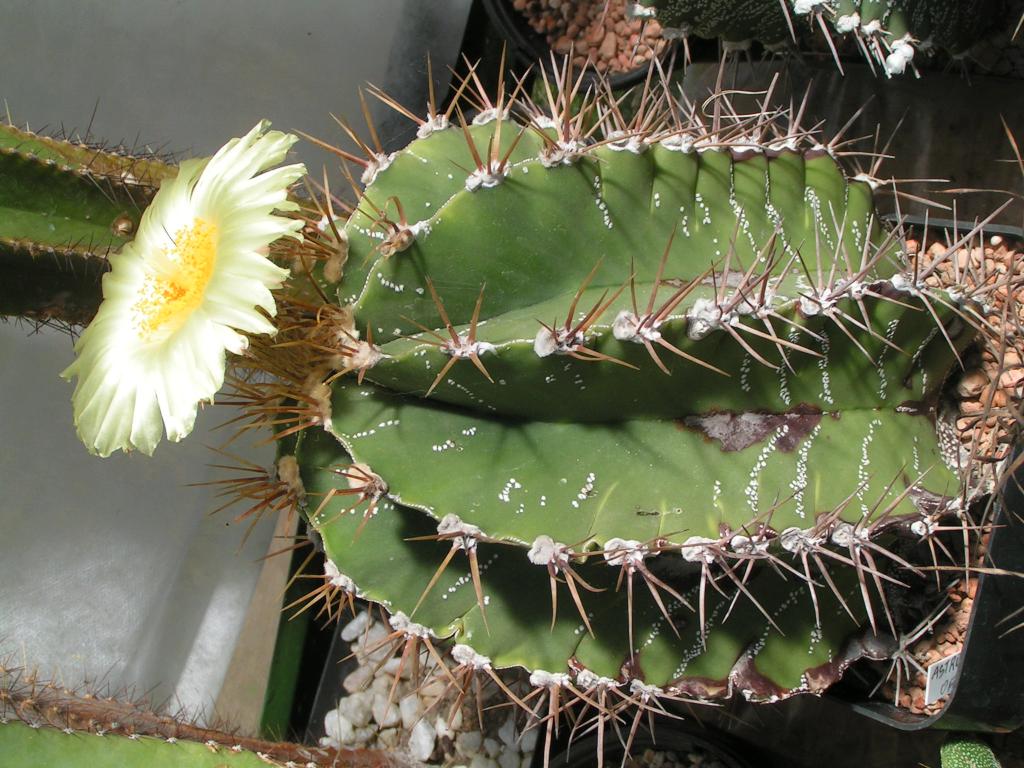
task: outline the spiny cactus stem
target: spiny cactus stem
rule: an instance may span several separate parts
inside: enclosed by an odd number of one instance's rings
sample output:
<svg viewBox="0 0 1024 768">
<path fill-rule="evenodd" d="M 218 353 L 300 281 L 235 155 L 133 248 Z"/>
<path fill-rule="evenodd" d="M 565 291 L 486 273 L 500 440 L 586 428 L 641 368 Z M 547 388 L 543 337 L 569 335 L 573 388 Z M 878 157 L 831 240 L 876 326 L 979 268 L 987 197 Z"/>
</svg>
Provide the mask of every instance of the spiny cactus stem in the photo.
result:
<svg viewBox="0 0 1024 768">
<path fill-rule="evenodd" d="M 481 655 L 468 645 L 457 644 L 452 647 L 451 655 L 456 664 L 453 670 L 445 669 L 445 673 L 460 691 L 460 696 L 452 711 L 452 717 L 468 691 L 471 680 L 476 689 L 476 700 L 480 703 L 484 699 L 480 694 L 481 674 L 485 676 L 495 683 L 513 704 L 525 712 L 530 712 L 529 707 L 511 689 L 496 672 L 489 658 Z M 481 727 L 483 723 L 482 711 L 477 710 Z"/>
<path fill-rule="evenodd" d="M 370 85 L 368 89 L 370 94 L 389 107 L 417 124 L 417 138 L 425 138 L 435 131 L 444 130 L 449 127 L 451 117 L 456 105 L 460 102 L 462 94 L 469 82 L 468 78 L 463 79 L 456 90 L 445 112 L 438 112 L 431 61 L 428 53 L 427 66 L 428 106 L 427 117 L 423 118 L 402 105 L 389 95 L 376 86 Z M 469 69 L 474 70 L 477 64 L 472 64 Z"/>
<path fill-rule="evenodd" d="M 588 584 L 573 568 L 571 562 L 576 555 L 569 546 L 556 542 L 548 536 L 542 535 L 533 542 L 527 553 L 527 557 L 531 563 L 546 567 L 550 580 L 552 616 L 551 628 L 553 632 L 557 621 L 558 574 L 564 573 L 564 580 L 582 620 L 589 634 L 594 637 L 594 632 L 578 591 L 577 584 L 592 593 L 599 593 L 605 591 Z"/>
<path fill-rule="evenodd" d="M 251 752 L 270 765 L 342 766 L 349 768 L 383 768 L 400 765 L 385 753 L 369 750 L 335 750 L 281 742 L 270 742 L 197 726 L 174 717 L 157 714 L 149 710 L 145 701 L 132 701 L 125 696 L 91 692 L 85 689 L 71 690 L 39 679 L 35 673 L 0 662 L 0 725 L 14 719 L 34 728 L 53 728 L 62 730 L 69 735 L 88 734 L 104 737 L 124 736 L 133 740 L 143 736 L 162 739 L 169 744 L 188 741 L 205 746 L 212 751 Z"/>
<path fill-rule="evenodd" d="M 105 253 L 92 253 L 88 243 L 70 244 L 65 248 L 56 248 L 25 241 L 16 241 L 0 238 L 0 268 L 3 274 L 0 292 L 0 315 L 22 316 L 39 323 L 57 322 L 72 326 L 86 325 L 94 316 L 102 299 L 100 282 L 109 269 Z"/>
<path fill-rule="evenodd" d="M 293 620 L 306 611 L 323 602 L 314 618 L 318 619 L 325 615 L 328 621 L 340 620 L 344 607 L 348 608 L 351 615 L 355 617 L 357 613 L 355 600 L 358 595 L 354 583 L 340 572 L 330 559 L 326 559 L 324 565 L 324 573 L 319 575 L 305 573 L 305 569 L 312 560 L 317 551 L 313 549 L 310 554 L 297 570 L 295 578 L 307 578 L 319 582 L 312 590 L 283 607 L 281 612 L 286 612 L 294 608 L 298 609 L 288 618 Z M 309 540 L 271 553 L 274 555 L 292 551 L 303 545 L 312 544 Z"/>
<path fill-rule="evenodd" d="M 645 313 L 641 316 L 638 306 L 635 284 L 635 269 L 631 264 L 631 273 L 628 280 L 633 310 L 632 316 L 622 312 L 617 316 L 613 325 L 613 335 L 620 340 L 643 344 L 651 358 L 663 373 L 671 374 L 655 350 L 653 342 L 683 358 L 724 376 L 730 375 L 712 364 L 688 354 L 664 339 L 658 329 L 678 305 L 700 284 L 710 275 L 714 275 L 713 264 L 702 274 L 678 288 L 658 309 L 654 311 L 658 290 L 661 285 L 665 266 L 677 230 L 674 226 L 663 254 L 652 287 Z M 611 301 L 618 297 L 618 292 Z"/>
<path fill-rule="evenodd" d="M 608 291 L 604 292 L 589 311 L 577 323 L 573 324 L 579 300 L 592 280 L 599 268 L 602 260 L 600 258 L 595 266 L 582 282 L 571 303 L 564 324 L 561 328 L 538 321 L 542 327 L 535 340 L 534 349 L 539 358 L 554 354 L 564 354 L 583 361 L 597 361 L 604 360 L 635 369 L 636 367 L 614 357 L 589 348 L 585 346 L 587 331 L 619 297 L 632 277 L 621 285 L 611 298 L 606 300 Z"/>
<path fill-rule="evenodd" d="M 272 471 L 245 458 L 218 448 L 210 448 L 215 452 L 232 460 L 238 464 L 211 464 L 210 467 L 234 473 L 232 477 L 189 484 L 193 486 L 209 486 L 217 489 L 216 497 L 227 500 L 210 514 L 216 514 L 241 503 L 245 508 L 234 516 L 234 521 L 239 522 L 251 518 L 254 525 L 266 514 L 276 516 L 285 510 L 290 518 L 305 500 L 305 492 L 298 474 L 298 469 L 293 456 L 284 456 L 280 458 Z"/>
</svg>

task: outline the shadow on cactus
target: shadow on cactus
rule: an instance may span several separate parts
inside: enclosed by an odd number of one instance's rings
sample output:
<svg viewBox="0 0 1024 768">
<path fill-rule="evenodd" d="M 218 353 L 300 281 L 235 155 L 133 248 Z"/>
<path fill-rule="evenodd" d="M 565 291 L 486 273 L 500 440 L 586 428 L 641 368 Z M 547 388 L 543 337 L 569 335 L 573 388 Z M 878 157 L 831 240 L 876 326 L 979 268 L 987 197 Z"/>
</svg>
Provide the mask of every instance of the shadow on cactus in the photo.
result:
<svg viewBox="0 0 1024 768">
<path fill-rule="evenodd" d="M 991 491 L 1006 445 L 983 457 L 960 442 L 948 395 L 951 378 L 978 343 L 1004 352 L 1016 339 L 987 317 L 1005 280 L 979 280 L 956 257 L 984 237 L 984 224 L 929 247 L 878 221 L 873 200 L 889 186 L 875 164 L 851 176 L 842 167 L 849 143 L 840 135 L 823 140 L 803 121 L 802 110 L 716 93 L 696 107 L 649 81 L 636 112 L 626 115 L 610 92 L 585 88 L 565 68 L 528 97 L 521 88 L 489 95 L 471 72 L 450 108 L 420 117 L 378 94 L 419 124 L 417 139 L 391 155 L 342 124 L 360 151 L 336 150 L 356 199 L 344 204 L 324 184 L 294 255 L 292 297 L 283 300 L 275 340 L 254 344 L 234 374 L 238 400 L 250 410 L 245 428 L 272 428 L 280 439 L 279 478 L 263 487 L 298 500 L 330 560 L 313 602 L 356 596 L 386 607 L 404 665 L 448 638 L 455 643 L 448 684 L 461 688 L 476 674 L 502 687 L 528 724 L 544 728 L 549 747 L 560 718 L 631 743 L 647 714 L 666 712 L 677 702 L 715 701 L 737 693 L 759 702 L 828 689 L 856 659 L 897 659 L 917 619 L 904 614 L 912 602 L 934 611 L 941 574 L 968 561 L 979 525 L 969 516 L 972 501 Z M 505 669 L 530 677 L 526 694 L 509 688 Z M 249 512 L 262 503 L 241 493 Z M 1020 324 L 1014 308 L 1003 321 Z"/>
</svg>

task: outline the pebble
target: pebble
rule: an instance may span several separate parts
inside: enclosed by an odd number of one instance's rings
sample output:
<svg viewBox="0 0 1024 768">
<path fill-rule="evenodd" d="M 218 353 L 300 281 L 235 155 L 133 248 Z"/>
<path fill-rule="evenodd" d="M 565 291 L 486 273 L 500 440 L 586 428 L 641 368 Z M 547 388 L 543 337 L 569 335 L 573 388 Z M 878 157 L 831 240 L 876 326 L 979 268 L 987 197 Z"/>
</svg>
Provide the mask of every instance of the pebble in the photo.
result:
<svg viewBox="0 0 1024 768">
<path fill-rule="evenodd" d="M 498 732 L 498 736 L 505 745 L 512 746 L 515 744 L 516 736 L 516 731 L 514 717 L 509 717 L 501 727 Z"/>
<path fill-rule="evenodd" d="M 359 691 L 341 699 L 337 707 L 337 712 L 351 722 L 354 727 L 358 728 L 366 726 L 370 723 L 374 698 L 373 693 L 368 691 Z"/>
<path fill-rule="evenodd" d="M 955 422 L 966 451 L 975 453 L 992 467 L 1008 454 L 1014 420 L 1011 406 L 1016 406 L 1024 395 L 1024 370 L 1021 366 L 1021 350 L 1012 346 L 1001 352 L 991 344 L 980 350 L 980 369 L 974 368 L 964 375 L 958 384 L 959 410 L 962 416 L 980 415 L 989 403 L 992 415 L 984 424 L 961 418 Z M 1017 315 L 1011 326 L 1024 325 L 1024 262 L 1015 244 L 1001 237 L 990 238 L 986 247 L 961 248 L 953 256 L 941 262 L 926 281 L 936 288 L 960 282 L 970 289 L 989 287 L 987 321 L 997 329 L 1001 324 L 1004 308 Z M 932 241 L 922 257 L 920 242 L 910 241 L 907 250 L 927 265 L 947 254 L 944 242 Z M 1020 345 L 1019 338 L 1011 337 L 1011 344 Z M 1012 295 L 1012 304 L 1005 308 Z M 997 285 L 1008 280 L 1008 285 Z M 997 351 L 1003 360 L 997 360 Z"/>
<path fill-rule="evenodd" d="M 1014 388 L 1024 380 L 1024 368 L 1016 368 L 1006 371 L 1001 375 L 998 382 L 1000 387 L 1007 389 Z"/>
<path fill-rule="evenodd" d="M 491 738 L 486 738 L 483 742 L 483 748 L 488 757 L 495 758 L 497 757 L 501 750 L 501 746 L 499 742 Z"/>
<path fill-rule="evenodd" d="M 369 665 L 359 664 L 354 671 L 347 676 L 343 682 L 343 687 L 347 693 L 352 694 L 369 686 L 373 678 L 373 667 Z"/>
<path fill-rule="evenodd" d="M 938 661 L 961 651 L 973 606 L 972 594 L 976 593 L 978 580 L 970 577 L 967 581 L 957 580 L 946 590 L 950 603 L 946 613 L 946 618 L 935 626 L 933 634 L 922 637 L 908 650 L 914 658 L 918 660 L 925 669 Z M 925 704 L 924 696 L 927 683 L 927 672 L 913 671 L 909 681 L 903 681 L 899 705 L 917 714 L 934 714 L 941 711 L 946 701 L 941 699 L 932 704 Z M 895 694 L 895 686 L 891 678 L 884 687 L 883 695 L 891 702 Z M 985 547 L 987 538 L 983 537 L 977 548 L 982 551 Z"/>
<path fill-rule="evenodd" d="M 397 705 L 393 703 L 389 703 L 385 694 L 374 694 L 372 707 L 373 719 L 382 727 L 392 727 L 398 725 L 402 720 L 401 714 Z"/>
<path fill-rule="evenodd" d="M 455 738 L 455 733 L 449 725 L 446 718 L 440 715 L 436 717 L 434 724 L 435 730 L 438 737 L 453 739 Z"/>
<path fill-rule="evenodd" d="M 370 614 L 366 611 L 362 611 L 351 621 L 347 623 L 340 633 L 341 639 L 347 642 L 352 642 L 362 635 L 366 630 L 370 623 Z"/>
<path fill-rule="evenodd" d="M 539 731 L 537 727 L 526 730 L 522 735 L 520 741 L 521 748 L 524 753 L 528 752 L 531 753 L 535 750 L 539 735 Z"/>
<path fill-rule="evenodd" d="M 421 652 L 415 681 L 410 679 L 417 666 L 408 659 L 403 666 L 397 654 L 403 644 L 387 642 L 377 650 L 369 651 L 392 634 L 392 630 L 372 614 L 363 612 L 343 628 L 358 665 L 342 682 L 347 693 L 324 719 L 325 736 L 320 742 L 324 747 L 385 749 L 391 751 L 405 750 L 418 761 L 436 760 L 450 766 L 458 764 L 480 768 L 529 768 L 537 739 L 536 728 L 519 740 L 515 720 L 495 705 L 505 699 L 495 686 L 483 683 L 483 733 L 477 723 L 475 693 L 466 697 L 437 672 L 435 660 L 425 651 Z M 525 695 L 521 681 L 509 680 L 512 688 Z M 389 703 L 394 685 L 394 700 Z"/>
<path fill-rule="evenodd" d="M 419 720 L 414 727 L 410 736 L 409 747 L 410 752 L 414 758 L 421 761 L 425 761 L 429 759 L 434 750 L 435 740 L 435 731 L 432 725 L 426 720 Z"/>
<path fill-rule="evenodd" d="M 340 714 L 337 710 L 331 710 L 325 717 L 324 724 L 326 735 L 328 740 L 338 745 L 347 744 L 353 742 L 354 732 L 354 728 L 351 722 Z"/>
<path fill-rule="evenodd" d="M 464 754 L 472 754 L 478 752 L 482 745 L 483 739 L 482 734 L 478 731 L 470 731 L 457 734 L 456 739 L 456 747 Z"/>
<path fill-rule="evenodd" d="M 399 703 L 399 708 L 401 716 L 401 721 L 404 728 L 409 729 L 413 728 L 415 724 L 420 717 L 422 710 L 420 699 L 415 693 L 402 699 Z"/>
<path fill-rule="evenodd" d="M 606 63 L 615 57 L 618 44 L 618 39 L 614 36 L 609 34 L 604 37 L 599 49 L 599 55 Z"/>
<path fill-rule="evenodd" d="M 398 747 L 401 741 L 402 733 L 400 729 L 394 728 L 380 730 L 377 736 L 378 744 L 382 747 L 388 749 L 394 749 Z"/>
<path fill-rule="evenodd" d="M 367 726 L 360 728 L 355 728 L 352 741 L 356 746 L 365 746 L 375 739 L 379 728 L 372 726 Z"/>
<path fill-rule="evenodd" d="M 573 53 L 573 66 L 580 67 L 591 66 L 598 71 L 625 72 L 642 67 L 664 44 L 657 21 L 644 22 L 639 19 L 630 19 L 625 11 L 632 0 L 515 0 L 512 7 L 520 12 L 535 31 L 546 36 L 547 42 L 557 54 Z"/>
<path fill-rule="evenodd" d="M 964 373 L 957 385 L 957 393 L 963 398 L 970 398 L 977 397 L 989 382 L 989 378 L 983 370 L 979 369 L 972 369 Z"/>
</svg>

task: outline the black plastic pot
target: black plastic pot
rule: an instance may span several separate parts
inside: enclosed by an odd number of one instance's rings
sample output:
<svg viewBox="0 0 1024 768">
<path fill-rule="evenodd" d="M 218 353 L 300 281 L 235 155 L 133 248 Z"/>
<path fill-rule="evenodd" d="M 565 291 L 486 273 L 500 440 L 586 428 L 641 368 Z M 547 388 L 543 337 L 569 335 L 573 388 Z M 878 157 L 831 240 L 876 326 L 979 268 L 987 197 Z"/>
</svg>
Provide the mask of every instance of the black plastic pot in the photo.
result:
<svg viewBox="0 0 1024 768">
<path fill-rule="evenodd" d="M 506 41 L 512 62 L 522 69 L 539 65 L 549 67 L 551 59 L 551 49 L 544 37 L 532 29 L 524 17 L 513 8 L 511 0 L 484 0 L 483 4 L 492 23 L 502 38 Z M 648 67 L 645 63 L 637 68 L 628 72 L 608 75 L 609 82 L 614 89 L 624 89 L 643 82 L 647 76 Z M 668 42 L 661 55 L 663 61 L 671 57 L 674 42 Z M 589 69 L 584 78 L 597 79 L 597 73 Z"/>
</svg>

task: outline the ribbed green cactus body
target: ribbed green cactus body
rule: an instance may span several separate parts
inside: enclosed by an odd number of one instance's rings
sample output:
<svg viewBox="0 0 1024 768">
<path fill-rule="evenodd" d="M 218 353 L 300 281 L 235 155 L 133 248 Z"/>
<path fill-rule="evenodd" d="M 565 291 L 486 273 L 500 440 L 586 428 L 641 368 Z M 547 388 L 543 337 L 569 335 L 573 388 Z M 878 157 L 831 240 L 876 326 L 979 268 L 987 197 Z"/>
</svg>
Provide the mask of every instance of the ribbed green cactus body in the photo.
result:
<svg viewBox="0 0 1024 768">
<path fill-rule="evenodd" d="M 771 46 L 784 42 L 790 37 L 789 23 L 796 24 L 808 13 L 821 14 L 840 38 L 853 34 L 867 38 L 877 37 L 886 50 L 895 42 L 908 35 L 916 45 L 944 50 L 956 54 L 965 51 L 1005 20 L 1004 3 L 999 0 L 823 0 L 816 3 L 787 0 L 788 22 L 783 7 L 779 2 L 751 2 L 747 0 L 647 0 L 644 4 L 656 10 L 658 20 L 664 27 L 679 28 L 702 37 L 721 38 L 727 42 L 755 40 Z"/>
<path fill-rule="evenodd" d="M 855 637 L 867 614 L 858 547 L 877 546 L 942 510 L 960 487 L 935 434 L 934 409 L 947 374 L 969 341 L 955 297 L 920 293 L 897 241 L 874 219 L 872 180 L 847 177 L 828 146 L 773 131 L 731 127 L 611 135 L 594 147 L 570 140 L 556 119 L 483 116 L 471 127 L 424 130 L 407 148 L 369 164 L 362 198 L 347 222 L 348 264 L 341 282 L 320 284 L 351 307 L 362 347 L 346 336 L 355 377 L 336 379 L 324 427 L 304 430 L 295 449 L 312 521 L 343 586 L 388 608 L 400 633 L 449 637 L 479 653 L 479 664 L 561 673 L 568 670 L 715 699 L 737 690 L 759 700 L 824 688 L 865 651 Z M 592 589 L 569 597 L 567 568 Z"/>
<path fill-rule="evenodd" d="M 547 573 L 528 561 L 522 548 L 480 544 L 478 556 L 486 604 L 486 625 L 476 600 L 471 575 L 464 566 L 449 568 L 416 610 L 420 596 L 449 547 L 448 543 L 413 540 L 433 533 L 436 527 L 420 512 L 386 500 L 369 523 L 362 527 L 364 505 L 348 510 L 350 503 L 336 498 L 311 520 L 323 537 L 326 554 L 357 584 L 360 595 L 385 605 L 392 614 L 408 614 L 437 634 L 471 646 L 498 667 L 516 667 L 562 672 L 570 662 L 609 679 L 619 678 L 630 659 L 625 590 L 615 591 L 616 570 L 597 561 L 577 567 L 590 584 L 607 591 L 586 598 L 594 635 L 590 636 L 571 607 L 560 611 L 552 629 L 550 608 L 545 598 L 549 590 Z M 846 640 L 857 626 L 828 591 L 820 595 L 822 627 L 816 629 L 806 586 L 767 570 L 749 585 L 786 637 L 782 637 L 753 605 L 741 600 L 730 612 L 729 600 L 711 589 L 707 605 L 706 650 L 702 646 L 699 618 L 674 600 L 669 605 L 680 637 L 676 637 L 646 590 L 638 587 L 633 608 L 637 652 L 632 674 L 651 686 L 673 685 L 707 699 L 729 696 L 734 686 L 762 699 L 807 688 L 806 670 L 838 662 Z M 297 451 L 307 492 L 318 498 L 337 485 L 337 478 L 326 468 L 345 465 L 349 457 L 327 433 L 317 430 L 304 432 Z M 748 653 L 758 675 L 730 682 L 730 673 Z M 852 573 L 836 575 L 854 610 Z M 682 567 L 678 557 L 665 555 L 668 570 Z M 699 598 L 695 587 L 684 594 L 695 605 Z M 758 677 L 758 694 L 750 691 L 752 677 Z"/>
<path fill-rule="evenodd" d="M 933 372 L 947 369 L 954 356 L 942 337 L 926 337 L 935 323 L 922 305 L 914 313 L 882 300 L 865 301 L 871 324 L 880 330 L 880 338 L 857 339 L 872 359 L 860 351 L 852 340 L 821 317 L 804 318 L 798 314 L 800 286 L 789 281 L 794 298 L 776 305 L 780 315 L 793 324 L 788 326 L 776 318 L 775 324 L 789 332 L 787 338 L 812 352 L 786 351 L 786 360 L 772 341 L 753 337 L 748 345 L 779 368 L 762 365 L 723 331 L 694 340 L 686 333 L 692 325 L 687 315 L 698 301 L 710 301 L 712 287 L 697 289 L 660 328 L 662 337 L 697 359 L 714 363 L 724 374 L 667 353 L 664 362 L 673 375 L 668 378 L 652 361 L 643 345 L 615 339 L 612 323 L 619 312 L 629 311 L 630 297 L 621 297 L 592 328 L 591 347 L 639 369 L 622 366 L 598 366 L 563 355 L 538 356 L 534 349 L 540 320 L 563 322 L 572 295 L 568 294 L 489 319 L 480 329 L 478 337 L 496 348 L 484 358 L 491 376 L 503 385 L 495 387 L 470 366 L 457 366 L 432 395 L 433 399 L 483 412 L 554 421 L 606 421 L 617 418 L 679 418 L 720 410 L 761 410 L 779 412 L 800 405 L 827 412 L 839 409 L 889 407 L 929 398 L 942 382 Z M 366 375 L 370 381 L 411 396 L 425 393 L 448 357 L 428 342 L 402 339 L 381 345 L 386 357 Z M 580 303 L 589 309 L 606 289 L 587 290 Z M 765 325 L 750 317 L 736 321 L 744 327 L 764 332 Z M 847 300 L 837 305 L 846 311 L 858 311 L 854 302 Z M 640 295 L 650 294 L 651 282 L 637 285 Z M 882 339 L 908 352 L 901 355 Z M 464 333 L 468 326 L 455 326 Z"/>
<path fill-rule="evenodd" d="M 427 510 L 438 520 L 451 511 L 496 539 L 529 545 L 542 534 L 561 542 L 604 544 L 612 538 L 682 542 L 692 536 L 719 537 L 722 525 L 736 531 L 773 509 L 772 524 L 776 529 L 811 526 L 817 515 L 835 508 L 862 482 L 856 499 L 843 516 L 854 522 L 883 513 L 914 515 L 914 500 L 905 497 L 892 509 L 887 508 L 923 470 L 931 470 L 921 485 L 936 495 L 952 492 L 957 480 L 942 462 L 928 418 L 856 408 L 830 414 L 796 410 L 784 414 L 725 413 L 680 419 L 618 421 L 618 409 L 610 402 L 602 424 L 512 420 L 435 406 L 373 388 L 344 386 L 335 388 L 333 430 L 357 461 L 368 464 L 388 482 L 391 493 L 407 505 Z M 901 468 L 901 482 L 886 489 Z"/>
<path fill-rule="evenodd" d="M 914 2 L 908 2 L 902 12 L 905 18 L 906 30 L 919 40 L 959 54 L 968 49 L 995 27 L 1003 16 L 1005 3 L 998 0 L 948 0 L 944 2 L 918 0 Z"/>
<path fill-rule="evenodd" d="M 130 239 L 116 232 L 115 225 L 119 217 L 133 215 L 137 223 L 139 212 L 128 195 L 110 196 L 91 179 L 58 166 L 45 163 L 19 154 L 0 151 L 0 236 L 7 249 L 21 242 L 44 248 L 75 250 L 104 254 L 110 249 L 117 247 Z"/>
<path fill-rule="evenodd" d="M 775 274 L 783 272 L 793 250 L 820 239 L 822 250 L 835 251 L 842 231 L 843 251 L 858 262 L 868 240 L 879 239 L 867 183 L 846 180 L 833 159 L 823 152 L 802 153 L 783 149 L 769 158 L 755 150 L 735 158 L 729 150 L 681 151 L 659 143 L 640 153 L 601 147 L 577 163 L 547 168 L 538 154 L 540 141 L 527 132 L 519 143 L 506 177 L 492 189 L 466 189 L 466 158 L 460 154 L 432 154 L 447 132 L 466 145 L 453 129 L 415 141 L 367 187 L 366 198 L 379 207 L 396 195 L 417 235 L 409 249 L 386 259 L 378 255 L 382 233 L 369 227 L 361 212 L 348 222 L 350 264 L 374 263 L 365 282 L 363 269 L 345 275 L 341 297 L 356 296 L 357 318 L 371 323 L 379 342 L 419 331 L 414 322 L 432 325 L 438 314 L 424 283 L 428 275 L 441 295 L 454 325 L 469 323 L 481 285 L 487 285 L 480 319 L 487 320 L 509 311 L 574 294 L 586 276 L 600 263 L 594 285 L 616 289 L 635 269 L 639 279 L 653 274 L 671 237 L 676 236 L 670 255 L 673 276 L 696 277 L 713 265 L 720 271 L 732 246 L 731 270 L 740 271 L 776 256 Z M 391 182 L 392 176 L 403 176 L 400 160 L 412 166 L 413 179 Z M 782 227 L 772 250 L 764 252 L 777 225 Z M 518 127 L 506 124 L 501 137 L 516 135 Z M 420 191 L 434 180 L 440 184 L 427 195 Z M 403 198 L 402 187 L 413 187 L 413 194 Z M 474 278 L 465 279 L 470 264 Z"/>
<path fill-rule="evenodd" d="M 698 36 L 708 38 L 721 38 L 726 41 L 741 41 L 755 39 L 769 44 L 783 42 L 788 35 L 785 17 L 779 4 L 757 0 L 735 0 L 731 2 L 722 2 L 715 0 L 662 0 L 648 4 L 658 8 L 660 19 L 665 18 L 665 26 L 687 29 Z"/>
</svg>

